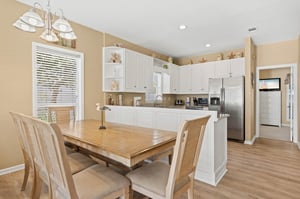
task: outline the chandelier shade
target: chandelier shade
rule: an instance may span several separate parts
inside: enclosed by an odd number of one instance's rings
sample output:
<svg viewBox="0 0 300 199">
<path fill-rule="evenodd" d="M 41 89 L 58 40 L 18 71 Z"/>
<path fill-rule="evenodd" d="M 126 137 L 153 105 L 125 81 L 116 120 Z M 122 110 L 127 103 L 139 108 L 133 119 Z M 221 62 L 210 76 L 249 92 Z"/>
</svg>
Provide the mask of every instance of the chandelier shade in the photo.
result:
<svg viewBox="0 0 300 199">
<path fill-rule="evenodd" d="M 22 21 L 32 26 L 39 27 L 44 27 L 45 24 L 44 23 L 42 19 L 39 14 L 34 11 L 34 9 L 31 9 L 31 10 L 23 14 L 20 18 Z"/>
<path fill-rule="evenodd" d="M 62 32 L 59 34 L 60 37 L 65 39 L 72 40 L 76 40 L 77 38 L 77 37 L 74 32 L 70 32 L 66 33 Z"/>
<path fill-rule="evenodd" d="M 63 11 L 61 10 L 61 15 L 53 24 L 53 16 L 51 12 L 50 1 L 51 0 L 48 0 L 47 8 L 48 9 L 44 10 L 41 5 L 37 2 L 34 3 L 33 8 L 23 14 L 13 25 L 15 27 L 20 30 L 27 32 L 32 32 L 30 33 L 36 32 L 36 27 L 38 28 L 45 27 L 45 31 L 41 34 L 40 38 L 47 41 L 48 42 L 55 42 L 59 41 L 58 36 L 58 34 L 61 38 L 65 39 L 72 40 L 78 39 L 77 38 L 70 24 L 66 19 L 63 14 Z M 43 11 L 43 17 L 42 17 L 38 14 L 37 9 L 39 6 L 41 10 L 42 13 Z"/>
<path fill-rule="evenodd" d="M 40 37 L 45 40 L 49 42 L 55 42 L 59 41 L 58 37 L 56 35 L 52 30 L 48 30 L 46 29 L 42 34 Z"/>
<path fill-rule="evenodd" d="M 30 32 L 36 32 L 36 31 L 35 27 L 23 22 L 23 21 L 19 19 L 20 20 L 18 20 L 12 25 L 19 29 L 23 31 Z"/>
</svg>

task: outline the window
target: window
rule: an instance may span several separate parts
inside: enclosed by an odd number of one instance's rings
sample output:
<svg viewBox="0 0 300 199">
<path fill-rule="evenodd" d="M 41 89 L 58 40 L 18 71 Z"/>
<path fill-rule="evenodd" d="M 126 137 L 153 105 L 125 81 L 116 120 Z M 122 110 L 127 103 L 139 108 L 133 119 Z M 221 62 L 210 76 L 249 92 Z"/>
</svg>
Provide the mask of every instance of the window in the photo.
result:
<svg viewBox="0 0 300 199">
<path fill-rule="evenodd" d="M 75 115 L 76 119 L 83 119 L 83 62 L 83 54 L 81 53 L 64 49 L 36 43 L 32 43 L 33 65 L 33 115 L 41 119 L 49 121 L 48 114 L 48 107 L 55 106 L 76 106 Z"/>
<path fill-rule="evenodd" d="M 153 75 L 153 83 L 154 91 L 152 92 L 147 92 L 145 96 L 145 99 L 146 103 L 161 103 L 162 101 L 162 74 L 159 72 L 154 72 Z"/>
</svg>

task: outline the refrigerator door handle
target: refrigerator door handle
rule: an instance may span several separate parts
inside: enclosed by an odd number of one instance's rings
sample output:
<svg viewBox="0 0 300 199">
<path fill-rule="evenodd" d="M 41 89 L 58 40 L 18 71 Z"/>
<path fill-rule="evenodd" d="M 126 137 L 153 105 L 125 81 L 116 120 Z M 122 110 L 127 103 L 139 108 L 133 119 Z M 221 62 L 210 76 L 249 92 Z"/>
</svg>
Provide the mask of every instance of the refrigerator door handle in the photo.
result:
<svg viewBox="0 0 300 199">
<path fill-rule="evenodd" d="M 221 108 L 220 106 L 221 111 L 220 109 L 221 114 L 224 114 L 225 112 L 225 88 L 221 88 L 221 103 L 220 101 Z"/>
</svg>

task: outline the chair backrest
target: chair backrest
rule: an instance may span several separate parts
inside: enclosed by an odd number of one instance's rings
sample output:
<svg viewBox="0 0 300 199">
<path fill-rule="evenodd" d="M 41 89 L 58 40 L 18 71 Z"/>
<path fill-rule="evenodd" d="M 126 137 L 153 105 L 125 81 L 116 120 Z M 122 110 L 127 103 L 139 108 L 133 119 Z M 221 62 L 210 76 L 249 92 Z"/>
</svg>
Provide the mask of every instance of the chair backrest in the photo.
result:
<svg viewBox="0 0 300 199">
<path fill-rule="evenodd" d="M 32 161 L 32 166 L 33 164 L 36 173 L 44 182 L 45 184 L 49 185 L 49 178 L 46 167 L 45 160 L 42 153 L 41 153 L 39 140 L 37 139 L 36 130 L 32 123 L 30 119 L 31 117 L 23 114 L 14 112 L 10 112 L 13 118 L 17 121 L 18 125 L 21 129 L 24 134 L 23 139 L 27 142 L 31 157 Z"/>
<path fill-rule="evenodd" d="M 33 159 L 32 155 L 26 134 L 24 125 L 22 121 L 22 118 L 18 113 L 14 112 L 10 112 L 10 114 L 12 118 L 17 129 L 18 134 L 18 138 L 21 148 L 21 149 L 23 153 L 24 159 L 30 161 L 30 163 L 33 167 Z"/>
<path fill-rule="evenodd" d="M 35 131 L 43 157 L 47 168 L 47 172 L 49 177 L 49 181 L 51 185 L 50 190 L 52 193 L 53 198 L 70 199 L 76 199 L 78 198 L 73 181 L 70 167 L 68 162 L 63 139 L 62 135 L 58 127 L 53 122 L 52 124 L 31 117 L 27 117 L 23 119 L 32 126 Z"/>
<path fill-rule="evenodd" d="M 48 114 L 49 122 L 53 122 L 60 123 L 67 122 L 71 120 L 74 120 L 75 122 L 75 106 L 60 106 L 56 107 L 52 106 L 50 107 L 48 107 Z"/>
<path fill-rule="evenodd" d="M 170 170 L 168 182 L 166 189 L 166 198 L 173 198 L 175 188 L 177 184 L 181 184 L 184 181 L 193 180 L 199 156 L 204 134 L 206 125 L 210 117 L 209 116 L 204 117 L 192 120 L 187 120 L 182 123 L 181 127 L 178 132 L 175 145 L 174 150 L 173 158 Z"/>
</svg>

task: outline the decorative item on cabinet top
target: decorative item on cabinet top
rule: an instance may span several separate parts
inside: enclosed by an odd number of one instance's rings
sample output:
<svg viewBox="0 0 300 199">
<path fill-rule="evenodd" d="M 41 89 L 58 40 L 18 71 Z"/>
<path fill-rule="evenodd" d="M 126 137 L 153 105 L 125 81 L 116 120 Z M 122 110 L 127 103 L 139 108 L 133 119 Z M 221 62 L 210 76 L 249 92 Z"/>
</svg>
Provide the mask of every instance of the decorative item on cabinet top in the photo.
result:
<svg viewBox="0 0 300 199">
<path fill-rule="evenodd" d="M 112 63 L 121 63 L 121 55 L 118 53 L 114 53 L 116 52 L 112 53 L 111 52 L 111 56 L 109 62 Z"/>
<path fill-rule="evenodd" d="M 202 58 L 199 62 L 199 63 L 203 63 L 207 62 L 207 59 L 206 58 Z"/>
</svg>

